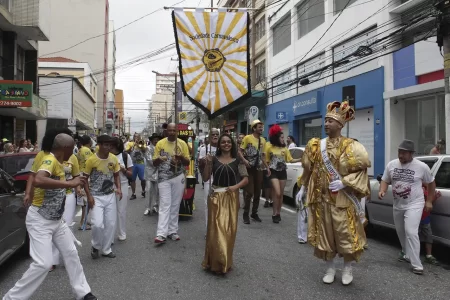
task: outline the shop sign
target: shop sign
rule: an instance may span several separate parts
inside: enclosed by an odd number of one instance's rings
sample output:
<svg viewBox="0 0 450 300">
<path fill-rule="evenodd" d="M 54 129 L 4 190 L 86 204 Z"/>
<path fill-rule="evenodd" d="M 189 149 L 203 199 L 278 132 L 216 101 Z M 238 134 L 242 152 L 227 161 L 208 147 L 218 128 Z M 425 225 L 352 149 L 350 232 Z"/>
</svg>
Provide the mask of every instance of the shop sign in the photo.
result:
<svg viewBox="0 0 450 300">
<path fill-rule="evenodd" d="M 286 122 L 288 121 L 288 117 L 287 112 L 276 112 L 276 122 Z"/>
<path fill-rule="evenodd" d="M 29 81 L 0 80 L 0 107 L 32 107 L 33 89 L 33 82 Z"/>
<path fill-rule="evenodd" d="M 250 107 L 248 116 L 249 122 L 250 123 L 251 123 L 256 120 L 258 119 L 259 110 L 257 106 L 254 106 Z"/>
<path fill-rule="evenodd" d="M 302 98 L 304 99 L 295 100 L 294 98 L 293 105 L 293 111 L 295 115 L 311 113 L 311 112 L 315 112 L 319 110 L 319 103 L 318 98 L 316 93 L 315 95 L 314 95 L 307 99 Z"/>
</svg>

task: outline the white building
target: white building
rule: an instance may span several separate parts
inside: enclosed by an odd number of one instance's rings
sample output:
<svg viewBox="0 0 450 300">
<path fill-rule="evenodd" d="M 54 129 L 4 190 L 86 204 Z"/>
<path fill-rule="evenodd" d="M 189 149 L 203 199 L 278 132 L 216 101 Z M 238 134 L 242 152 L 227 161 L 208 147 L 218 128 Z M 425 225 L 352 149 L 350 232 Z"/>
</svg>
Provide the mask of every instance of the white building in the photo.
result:
<svg viewBox="0 0 450 300">
<path fill-rule="evenodd" d="M 109 68 L 108 63 L 109 23 L 109 0 L 103 0 L 87 1 L 83 0 L 59 0 L 55 1 L 51 1 L 50 12 L 46 18 L 50 25 L 51 37 L 50 41 L 44 42 L 39 42 L 40 57 L 61 56 L 83 62 L 87 62 L 92 67 L 94 74 L 98 75 L 98 84 L 96 112 L 97 116 L 97 126 L 100 131 L 104 131 L 105 126 L 108 82 L 107 78 Z M 100 34 L 105 34 L 96 38 L 91 37 Z"/>
</svg>

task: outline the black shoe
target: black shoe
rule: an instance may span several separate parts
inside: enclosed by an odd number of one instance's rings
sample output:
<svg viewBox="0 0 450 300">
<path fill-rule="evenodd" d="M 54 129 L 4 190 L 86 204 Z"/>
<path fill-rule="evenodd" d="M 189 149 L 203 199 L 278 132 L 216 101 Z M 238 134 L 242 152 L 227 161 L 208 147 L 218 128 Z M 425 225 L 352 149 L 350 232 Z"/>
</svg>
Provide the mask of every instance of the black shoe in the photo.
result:
<svg viewBox="0 0 450 300">
<path fill-rule="evenodd" d="M 251 216 L 252 219 L 258 222 L 262 222 L 262 221 L 259 217 L 257 213 L 252 213 Z"/>
<path fill-rule="evenodd" d="M 279 213 L 276 217 L 277 217 L 279 222 L 281 221 L 281 217 Z"/>
<path fill-rule="evenodd" d="M 83 299 L 84 300 L 98 300 L 98 298 L 91 293 L 89 293 L 85 295 Z"/>
<path fill-rule="evenodd" d="M 272 216 L 273 223 L 279 223 L 278 217 L 276 216 Z"/>
<path fill-rule="evenodd" d="M 147 193 L 143 192 L 141 193 L 141 194 L 144 199 L 146 194 Z"/>
<path fill-rule="evenodd" d="M 266 200 L 264 204 L 264 208 L 268 208 L 269 206 L 269 201 Z"/>
<path fill-rule="evenodd" d="M 136 199 L 136 195 L 134 194 L 133 193 L 129 200 L 135 200 Z"/>
<path fill-rule="evenodd" d="M 248 213 L 244 213 L 243 216 L 244 225 L 245 224 L 250 224 L 249 214 Z"/>
<path fill-rule="evenodd" d="M 97 259 L 99 256 L 99 250 L 94 248 L 95 247 L 92 247 L 91 252 L 91 256 L 93 259 Z"/>
<path fill-rule="evenodd" d="M 115 253 L 113 252 L 108 253 L 110 254 L 102 254 L 103 257 L 114 258 L 116 257 Z"/>
<path fill-rule="evenodd" d="M 273 207 L 273 201 L 272 201 L 269 203 L 270 207 Z"/>
</svg>

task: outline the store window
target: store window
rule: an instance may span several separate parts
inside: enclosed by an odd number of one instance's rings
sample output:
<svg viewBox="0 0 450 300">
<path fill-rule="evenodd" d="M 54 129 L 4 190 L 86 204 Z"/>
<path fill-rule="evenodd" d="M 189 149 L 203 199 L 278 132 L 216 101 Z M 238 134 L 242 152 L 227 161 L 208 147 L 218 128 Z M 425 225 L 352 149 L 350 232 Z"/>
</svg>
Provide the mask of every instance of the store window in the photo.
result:
<svg viewBox="0 0 450 300">
<path fill-rule="evenodd" d="M 416 155 L 428 155 L 439 139 L 445 139 L 445 112 L 444 95 L 439 95 L 437 96 L 430 96 L 406 101 L 405 106 L 405 138 L 413 141 L 416 146 Z"/>
<path fill-rule="evenodd" d="M 300 122 L 300 131 L 301 133 L 299 146 L 303 146 L 307 145 L 308 141 L 313 138 L 321 138 L 322 134 L 322 127 L 323 123 L 322 118 L 318 118 L 314 119 L 310 119 L 304 120 Z"/>
</svg>

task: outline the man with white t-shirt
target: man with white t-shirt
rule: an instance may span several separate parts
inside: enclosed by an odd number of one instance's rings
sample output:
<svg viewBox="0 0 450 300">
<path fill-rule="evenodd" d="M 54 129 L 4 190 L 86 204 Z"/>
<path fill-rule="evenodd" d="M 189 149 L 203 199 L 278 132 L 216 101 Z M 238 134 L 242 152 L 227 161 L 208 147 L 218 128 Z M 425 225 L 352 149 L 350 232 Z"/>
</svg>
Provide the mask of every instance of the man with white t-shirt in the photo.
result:
<svg viewBox="0 0 450 300">
<path fill-rule="evenodd" d="M 212 128 L 209 138 L 210 139 L 210 143 L 206 146 L 200 148 L 199 159 L 199 166 L 201 171 L 202 171 L 205 165 L 206 159 L 205 159 L 207 154 L 212 155 L 210 156 L 215 156 L 220 132 L 217 128 Z M 205 208 L 205 213 L 206 227 L 207 225 L 208 213 L 207 206 L 207 202 L 210 186 L 210 182 L 211 181 L 207 181 L 205 182 L 204 183 L 204 199 L 206 207 Z"/>
<path fill-rule="evenodd" d="M 405 140 L 398 146 L 398 158 L 388 163 L 384 172 L 381 183 L 379 193 L 379 200 L 384 197 L 390 183 L 392 187 L 394 202 L 393 214 L 395 227 L 402 247 L 402 251 L 399 258 L 400 261 L 410 262 L 413 268 L 413 272 L 420 275 L 423 274 L 423 267 L 420 258 L 420 242 L 418 232 L 424 206 L 426 211 L 431 212 L 433 207 L 432 203 L 435 195 L 435 182 L 429 167 L 424 163 L 414 158 L 413 155 L 415 151 L 413 142 L 409 140 Z M 422 183 L 426 184 L 429 192 L 425 201 L 422 187 Z"/>
</svg>

